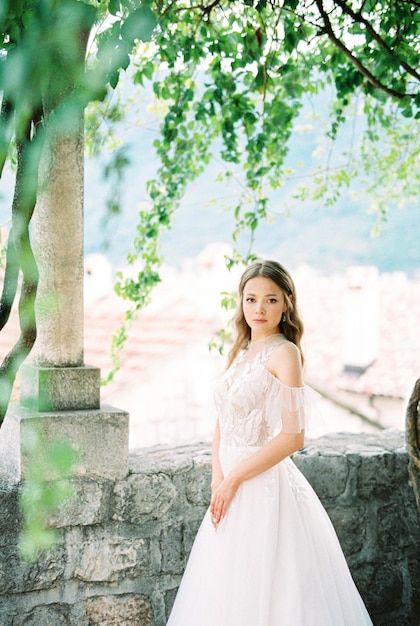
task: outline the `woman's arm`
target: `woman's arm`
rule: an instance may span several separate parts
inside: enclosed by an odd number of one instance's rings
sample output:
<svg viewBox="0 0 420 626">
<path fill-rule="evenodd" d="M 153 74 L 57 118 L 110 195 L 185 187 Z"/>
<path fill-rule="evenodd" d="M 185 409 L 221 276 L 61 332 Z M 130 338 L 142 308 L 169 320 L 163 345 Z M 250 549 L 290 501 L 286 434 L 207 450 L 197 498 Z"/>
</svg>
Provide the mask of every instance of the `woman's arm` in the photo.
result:
<svg viewBox="0 0 420 626">
<path fill-rule="evenodd" d="M 216 528 L 225 515 L 232 500 L 241 483 L 252 478 L 269 469 L 283 460 L 293 453 L 302 448 L 304 441 L 304 430 L 297 434 L 280 433 L 259 450 L 249 457 L 235 466 L 212 494 L 210 509 L 213 524 Z"/>
<path fill-rule="evenodd" d="M 241 483 L 252 478 L 269 469 L 302 447 L 304 443 L 304 431 L 297 433 L 287 433 L 281 432 L 259 450 L 246 459 L 235 466 L 219 485 L 212 495 L 210 508 L 213 524 L 216 528 L 225 515 L 234 496 Z M 280 346 L 274 352 L 267 365 L 270 372 L 290 387 L 301 387 L 303 383 L 300 353 L 295 345 L 287 343 Z"/>
</svg>

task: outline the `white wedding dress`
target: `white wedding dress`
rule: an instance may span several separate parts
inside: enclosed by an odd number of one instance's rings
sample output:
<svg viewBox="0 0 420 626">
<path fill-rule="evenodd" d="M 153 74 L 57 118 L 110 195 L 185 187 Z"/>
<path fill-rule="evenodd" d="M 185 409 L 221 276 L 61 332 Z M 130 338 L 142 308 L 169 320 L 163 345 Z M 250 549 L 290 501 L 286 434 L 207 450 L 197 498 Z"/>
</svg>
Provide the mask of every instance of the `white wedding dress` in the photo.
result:
<svg viewBox="0 0 420 626">
<path fill-rule="evenodd" d="M 372 623 L 352 578 L 335 532 L 327 514 L 312 488 L 291 459 L 287 458 L 266 472 L 242 483 L 217 531 L 213 528 L 208 510 L 198 532 L 167 626 L 364 626 Z M 283 384 L 266 369 L 265 365 L 273 350 L 286 339 L 281 333 L 253 343 L 239 353 L 234 362 L 220 379 L 215 391 L 215 398 L 221 433 L 220 458 L 225 476 L 236 463 L 250 455 L 280 431 L 298 432 L 306 426 L 306 419 L 318 395 L 308 387 L 292 388 Z"/>
</svg>

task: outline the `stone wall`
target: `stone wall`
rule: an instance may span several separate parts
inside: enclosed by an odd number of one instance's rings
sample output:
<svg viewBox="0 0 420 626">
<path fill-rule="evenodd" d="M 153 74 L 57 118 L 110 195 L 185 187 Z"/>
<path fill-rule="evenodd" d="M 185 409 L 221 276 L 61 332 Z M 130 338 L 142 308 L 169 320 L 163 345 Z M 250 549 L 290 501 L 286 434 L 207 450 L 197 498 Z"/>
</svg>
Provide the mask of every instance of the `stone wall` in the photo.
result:
<svg viewBox="0 0 420 626">
<path fill-rule="evenodd" d="M 210 449 L 208 444 L 173 448 L 158 448 L 139 450 L 130 456 L 130 473 L 118 481 L 76 478 L 74 499 L 50 523 L 58 530 L 58 541 L 54 548 L 43 553 L 35 563 L 23 562 L 19 556 L 17 545 L 20 521 L 17 487 L 0 481 L 0 626 L 164 626 L 196 531 L 208 504 L 210 477 Z M 375 626 L 411 626 L 419 623 L 420 573 L 420 551 L 419 518 L 407 472 L 407 457 L 402 433 L 389 432 L 378 435 L 332 435 L 308 442 L 306 448 L 294 457 L 296 463 L 312 484 L 326 507 L 335 526 L 356 582 L 372 616 Z"/>
</svg>

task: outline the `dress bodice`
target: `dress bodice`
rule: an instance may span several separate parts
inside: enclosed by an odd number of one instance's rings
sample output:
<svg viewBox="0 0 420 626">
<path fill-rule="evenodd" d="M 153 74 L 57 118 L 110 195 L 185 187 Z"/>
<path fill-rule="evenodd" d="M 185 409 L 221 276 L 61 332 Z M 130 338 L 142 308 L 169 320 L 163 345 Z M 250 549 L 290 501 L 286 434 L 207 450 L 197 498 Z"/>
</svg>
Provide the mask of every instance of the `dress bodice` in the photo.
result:
<svg viewBox="0 0 420 626">
<path fill-rule="evenodd" d="M 222 443 L 229 445 L 244 446 L 262 446 L 279 432 L 299 433 L 306 425 L 306 410 L 309 387 L 289 387 L 270 373 L 266 366 L 271 355 L 277 347 L 288 340 L 281 334 L 276 334 L 255 342 L 251 342 L 248 347 L 240 351 L 230 367 L 221 376 L 215 389 L 215 403 L 220 425 Z"/>
</svg>

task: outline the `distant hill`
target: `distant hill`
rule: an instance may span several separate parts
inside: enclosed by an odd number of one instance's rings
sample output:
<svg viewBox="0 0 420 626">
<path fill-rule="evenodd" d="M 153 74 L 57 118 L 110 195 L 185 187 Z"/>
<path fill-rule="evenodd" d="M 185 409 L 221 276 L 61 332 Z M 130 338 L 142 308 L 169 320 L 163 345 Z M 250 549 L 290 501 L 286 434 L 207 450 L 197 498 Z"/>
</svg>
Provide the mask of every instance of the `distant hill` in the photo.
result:
<svg viewBox="0 0 420 626">
<path fill-rule="evenodd" d="M 369 204 L 362 196 L 357 203 L 347 193 L 332 207 L 307 203 L 299 203 L 291 198 L 291 184 L 271 195 L 270 210 L 277 215 L 273 222 L 261 225 L 256 234 L 254 249 L 259 254 L 276 258 L 291 268 L 305 262 L 323 273 L 341 272 L 351 264 L 376 265 L 381 272 L 403 271 L 412 278 L 420 269 L 420 247 L 418 243 L 419 234 L 420 200 L 402 209 L 395 207 L 390 212 L 388 222 L 383 224 L 379 238 L 371 236 L 377 217 L 368 213 Z M 166 262 L 179 267 L 185 257 L 195 257 L 207 243 L 214 241 L 230 241 L 230 235 L 234 228 L 232 210 L 239 196 L 240 186 L 233 181 L 222 184 L 214 182 L 222 166 L 216 155 L 206 170 L 188 189 L 180 207 L 175 214 L 173 228 L 162 239 L 162 249 Z M 135 235 L 136 216 L 138 203 L 148 201 L 144 183 L 154 175 L 157 165 L 152 144 L 156 136 L 156 124 L 151 123 L 145 106 L 148 101 L 145 95 L 145 103 L 140 103 L 144 124 L 129 129 L 126 136 L 132 160 L 125 191 L 123 216 L 111 222 L 112 241 L 107 253 L 114 262 L 121 262 Z M 308 103 L 297 119 L 286 164 L 302 177 L 315 167 L 314 154 L 319 148 L 327 117 L 326 95 Z M 88 233 L 98 233 L 98 221 L 101 214 L 100 191 L 101 187 L 96 166 L 87 164 L 86 189 L 87 251 L 98 251 L 100 243 L 99 237 L 91 238 Z M 349 120 L 341 133 L 334 151 L 335 160 L 348 147 L 354 128 L 353 120 Z M 240 241 L 242 251 L 247 249 L 247 240 Z M 360 129 L 364 123 L 362 118 L 357 123 Z M 319 115 L 314 120 L 314 109 Z"/>
<path fill-rule="evenodd" d="M 419 220 L 420 201 L 402 209 L 392 208 L 387 223 L 382 226 L 380 237 L 372 238 L 371 233 L 377 217 L 368 213 L 368 204 L 363 198 L 356 202 L 346 195 L 333 207 L 310 204 L 299 204 L 291 198 L 290 188 L 286 186 L 277 191 L 270 199 L 270 210 L 277 215 L 271 223 L 261 225 L 256 234 L 254 249 L 259 254 L 276 258 L 290 268 L 305 263 L 326 274 L 342 271 L 351 264 L 376 265 L 381 272 L 401 271 L 413 278 L 420 270 Z M 147 111 L 148 97 L 146 93 L 144 99 L 139 105 L 144 124 L 129 128 L 124 135 L 132 162 L 127 174 L 124 192 L 122 215 L 111 219 L 107 229 L 102 226 L 106 193 L 105 183 L 101 179 L 99 164 L 87 160 L 85 180 L 85 253 L 105 252 L 114 264 L 122 264 L 134 238 L 139 203 L 148 202 L 144 184 L 156 173 L 157 163 L 152 145 L 157 130 Z M 214 241 L 229 241 L 234 224 L 229 207 L 235 206 L 240 188 L 233 182 L 224 185 L 214 182 L 221 166 L 215 158 L 203 174 L 190 186 L 175 217 L 172 230 L 163 236 L 162 249 L 166 262 L 179 267 L 183 259 L 196 256 L 207 243 Z M 320 129 L 326 117 L 325 101 L 319 99 L 303 110 L 297 121 L 287 162 L 300 176 L 306 173 L 314 166 L 314 152 L 319 145 Z M 0 188 L 0 220 L 7 221 L 12 189 L 10 179 L 7 175 Z M 349 142 L 345 128 L 334 151 L 338 155 Z M 313 108 L 323 113 L 318 120 L 313 119 Z M 243 252 L 248 246 L 244 237 L 240 242 Z M 300 132 L 300 128 L 306 128 L 307 132 Z"/>
</svg>

